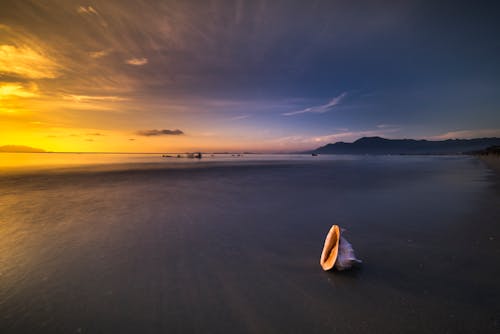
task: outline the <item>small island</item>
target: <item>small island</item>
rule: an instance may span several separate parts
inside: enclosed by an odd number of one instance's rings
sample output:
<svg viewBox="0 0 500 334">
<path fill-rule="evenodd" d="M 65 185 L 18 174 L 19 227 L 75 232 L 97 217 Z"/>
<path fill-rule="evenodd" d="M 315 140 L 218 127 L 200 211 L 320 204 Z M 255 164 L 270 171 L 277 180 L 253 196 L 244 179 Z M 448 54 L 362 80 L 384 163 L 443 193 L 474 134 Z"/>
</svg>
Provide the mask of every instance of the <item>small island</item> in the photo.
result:
<svg viewBox="0 0 500 334">
<path fill-rule="evenodd" d="M 43 150 L 43 149 L 20 145 L 3 145 L 5 146 L 0 146 L 0 153 L 47 153 L 47 151 Z"/>
</svg>

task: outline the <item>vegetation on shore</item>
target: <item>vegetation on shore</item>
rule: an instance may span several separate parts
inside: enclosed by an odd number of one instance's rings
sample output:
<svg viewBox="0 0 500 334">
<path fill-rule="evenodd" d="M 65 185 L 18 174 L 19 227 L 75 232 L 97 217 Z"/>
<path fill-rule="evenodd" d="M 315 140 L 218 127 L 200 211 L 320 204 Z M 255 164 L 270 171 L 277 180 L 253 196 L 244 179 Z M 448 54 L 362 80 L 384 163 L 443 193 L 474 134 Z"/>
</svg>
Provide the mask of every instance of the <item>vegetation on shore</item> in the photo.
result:
<svg viewBox="0 0 500 334">
<path fill-rule="evenodd" d="M 491 146 L 485 149 L 471 152 L 471 154 L 475 155 L 486 156 L 495 156 L 500 157 L 500 146 L 494 145 L 496 146 Z"/>
</svg>

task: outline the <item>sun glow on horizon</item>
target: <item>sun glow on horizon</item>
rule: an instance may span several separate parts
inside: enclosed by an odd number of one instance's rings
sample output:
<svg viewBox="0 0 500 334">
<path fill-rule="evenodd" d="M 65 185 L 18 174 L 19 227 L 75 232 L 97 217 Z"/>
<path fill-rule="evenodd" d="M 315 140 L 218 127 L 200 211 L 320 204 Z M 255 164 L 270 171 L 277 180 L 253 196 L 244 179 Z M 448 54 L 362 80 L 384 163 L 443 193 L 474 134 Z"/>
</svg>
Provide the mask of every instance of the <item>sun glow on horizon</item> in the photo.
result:
<svg viewBox="0 0 500 334">
<path fill-rule="evenodd" d="M 8 26 L 2 25 L 0 32 L 14 40 L 17 36 L 16 44 L 0 44 L 0 53 L 0 145 L 18 145 L 38 148 L 51 152 L 165 152 L 202 151 L 241 151 L 255 149 L 259 151 L 273 151 L 269 145 L 254 142 L 252 137 L 240 138 L 234 135 L 238 130 L 232 130 L 233 135 L 217 135 L 217 129 L 207 132 L 194 117 L 183 117 L 182 113 L 190 112 L 183 105 L 182 97 L 172 106 L 163 106 L 164 98 L 149 105 L 140 99 L 128 85 L 122 86 L 117 82 L 113 87 L 112 81 L 121 79 L 124 73 L 113 73 L 105 77 L 89 77 L 90 82 L 82 81 L 73 82 L 68 79 L 76 73 L 75 64 L 64 58 L 53 59 L 48 56 L 49 52 L 43 50 L 44 46 L 33 37 L 29 37 Z M 185 130 L 178 133 L 171 130 L 159 131 L 157 135 L 142 135 L 140 130 L 156 128 L 158 123 L 180 123 Z M 87 61 L 99 68 L 98 60 L 107 57 L 111 50 L 98 52 L 86 52 Z M 148 63 L 147 58 L 130 58 L 120 63 L 141 67 Z M 158 105 L 165 110 L 161 115 L 149 114 L 148 109 L 158 109 Z M 228 122 L 233 124 L 248 117 L 229 117 Z M 224 126 L 219 126 L 219 131 L 223 133 L 227 132 Z M 125 82 L 132 83 L 130 76 Z M 36 45 L 35 49 L 27 45 Z"/>
</svg>

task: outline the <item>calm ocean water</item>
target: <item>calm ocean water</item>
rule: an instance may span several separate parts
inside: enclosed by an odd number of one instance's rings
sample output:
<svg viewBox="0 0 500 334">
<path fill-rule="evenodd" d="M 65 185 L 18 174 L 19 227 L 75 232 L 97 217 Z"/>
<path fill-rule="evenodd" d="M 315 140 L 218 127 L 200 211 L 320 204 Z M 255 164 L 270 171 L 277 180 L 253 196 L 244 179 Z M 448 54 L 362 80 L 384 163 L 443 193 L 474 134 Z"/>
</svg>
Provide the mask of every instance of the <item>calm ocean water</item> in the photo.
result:
<svg viewBox="0 0 500 334">
<path fill-rule="evenodd" d="M 339 156 L 275 155 L 215 156 L 199 160 L 163 158 L 159 155 L 2 154 L 0 165 L 0 333 L 205 333 L 209 332 L 258 333 L 381 333 L 498 333 L 500 329 L 500 267 L 500 189 L 497 176 L 474 157 L 390 156 Z M 359 270 L 343 273 L 324 273 L 318 265 L 324 238 L 332 223 L 347 228 L 347 237 L 364 263 Z"/>
<path fill-rule="evenodd" d="M 14 169 L 17 170 L 26 170 L 33 169 L 38 170 L 59 167 L 84 166 L 118 164 L 144 164 L 144 163 L 169 165 L 183 163 L 199 163 L 200 159 L 188 159 L 186 153 L 176 153 L 168 154 L 170 157 L 163 157 L 164 154 L 127 154 L 77 153 L 0 153 L 0 172 Z M 311 160 L 311 155 L 301 154 L 204 154 L 201 161 L 207 162 L 240 161 L 284 161 Z M 334 156 L 324 155 L 314 158 L 318 160 L 332 160 Z M 346 159 L 354 158 L 353 156 L 341 156 L 334 159 Z M 180 158 L 176 157 L 180 154 Z"/>
</svg>

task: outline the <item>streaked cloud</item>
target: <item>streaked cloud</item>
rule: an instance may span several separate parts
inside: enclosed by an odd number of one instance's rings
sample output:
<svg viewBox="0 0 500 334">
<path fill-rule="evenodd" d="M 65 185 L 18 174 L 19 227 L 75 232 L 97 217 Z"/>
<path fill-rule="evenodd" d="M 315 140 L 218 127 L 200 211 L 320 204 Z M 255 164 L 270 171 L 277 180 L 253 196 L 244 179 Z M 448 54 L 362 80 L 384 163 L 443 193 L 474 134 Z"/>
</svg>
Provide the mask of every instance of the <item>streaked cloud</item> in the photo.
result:
<svg viewBox="0 0 500 334">
<path fill-rule="evenodd" d="M 166 129 L 158 130 L 155 129 L 151 130 L 143 130 L 137 131 L 137 134 L 143 136 L 153 136 L 172 135 L 182 135 L 185 133 L 184 132 L 178 129 L 172 130 Z"/>
<path fill-rule="evenodd" d="M 399 127 L 399 125 L 393 124 L 378 124 L 376 127 L 380 129 L 395 128 Z"/>
<path fill-rule="evenodd" d="M 55 127 L 50 127 L 50 130 L 54 133 L 46 136 L 46 137 L 51 138 L 58 138 L 79 137 L 105 137 L 108 135 L 100 132 L 92 132 L 82 133 L 84 132 L 76 133 L 68 133 L 67 131 L 72 129 L 59 128 Z M 58 134 L 53 134 L 56 133 Z"/>
<path fill-rule="evenodd" d="M 84 102 L 101 101 L 114 102 L 121 101 L 125 101 L 128 99 L 127 98 L 116 96 L 99 96 L 79 95 L 65 95 L 64 94 L 63 99 L 67 100 L 71 100 L 77 102 Z"/>
<path fill-rule="evenodd" d="M 0 82 L 0 113 L 5 114 L 5 113 L 12 114 L 23 112 L 32 108 L 34 104 L 31 101 L 36 98 L 40 98 L 38 87 L 35 83 L 27 82 L 29 83 L 11 82 Z M 0 123 L 4 120 L 0 119 Z"/>
<path fill-rule="evenodd" d="M 500 137 L 500 129 L 474 129 L 470 130 L 462 130 L 447 132 L 443 134 L 435 136 L 429 137 L 429 139 L 437 140 L 456 139 L 468 139 L 475 138 L 496 137 Z"/>
<path fill-rule="evenodd" d="M 83 6 L 79 6 L 77 9 L 77 12 L 81 14 L 90 14 L 99 15 L 97 11 L 91 6 L 86 6 L 88 7 Z"/>
<path fill-rule="evenodd" d="M 59 65 L 40 52 L 33 49 L 27 46 L 18 46 L 5 44 L 0 46 L 0 73 L 1 73 L 32 79 L 55 78 L 59 75 L 60 66 Z"/>
<path fill-rule="evenodd" d="M 400 132 L 400 128 L 382 129 L 354 130 L 344 129 L 338 132 L 318 136 L 300 135 L 289 136 L 281 137 L 270 140 L 271 143 L 283 147 L 294 147 L 305 150 L 319 147 L 327 144 L 341 141 L 348 142 L 352 142 L 362 137 L 380 136 L 381 137 L 390 138 L 394 136 L 394 133 Z"/>
<path fill-rule="evenodd" d="M 137 66 L 142 66 L 148 63 L 148 59 L 146 58 L 132 58 L 125 61 L 125 62 L 130 65 Z"/>
<path fill-rule="evenodd" d="M 346 141 L 351 142 L 356 140 L 362 137 L 367 137 L 378 136 L 387 138 L 392 137 L 393 133 L 401 132 L 399 128 L 390 128 L 392 129 L 376 130 L 368 130 L 348 131 L 344 131 L 336 133 L 314 137 L 311 137 L 310 140 L 315 143 L 325 144 L 330 143 L 334 143 L 340 141 Z"/>
<path fill-rule="evenodd" d="M 327 103 L 322 105 L 309 107 L 301 110 L 283 113 L 282 115 L 287 116 L 292 116 L 305 113 L 322 113 L 326 112 L 330 110 L 341 103 L 342 100 L 347 96 L 347 92 L 343 92 L 343 93 L 332 99 Z"/>
<path fill-rule="evenodd" d="M 252 116 L 248 115 L 238 115 L 240 116 L 236 116 L 229 119 L 232 121 L 241 120 L 246 119 Z"/>
<path fill-rule="evenodd" d="M 105 28 L 108 27 L 108 24 L 100 14 L 94 7 L 89 5 L 90 6 L 81 6 L 77 8 L 77 12 L 83 16 L 90 16 L 94 17 L 101 26 Z"/>
<path fill-rule="evenodd" d="M 88 53 L 90 57 L 96 59 L 104 57 L 110 54 L 111 50 L 109 49 L 105 50 L 102 50 L 90 52 Z"/>
<path fill-rule="evenodd" d="M 14 98 L 26 98 L 38 96 L 37 92 L 37 88 L 36 84 L 24 85 L 21 83 L 0 83 L 0 99 Z"/>
</svg>

